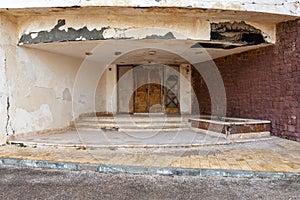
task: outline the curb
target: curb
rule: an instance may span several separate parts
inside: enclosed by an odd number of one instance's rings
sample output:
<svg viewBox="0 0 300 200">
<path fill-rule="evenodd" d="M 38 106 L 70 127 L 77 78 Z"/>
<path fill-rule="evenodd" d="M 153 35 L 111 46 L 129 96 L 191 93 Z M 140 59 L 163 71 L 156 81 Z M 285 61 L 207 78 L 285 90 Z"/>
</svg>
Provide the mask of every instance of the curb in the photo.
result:
<svg viewBox="0 0 300 200">
<path fill-rule="evenodd" d="M 0 166 L 15 166 L 37 168 L 43 168 L 64 170 L 79 171 L 90 171 L 102 173 L 123 173 L 135 175 L 157 175 L 180 176 L 189 176 L 212 177 L 225 177 L 242 178 L 281 179 L 291 179 L 300 177 L 300 172 L 278 172 L 262 171 L 240 170 L 209 169 L 178 168 L 167 168 L 156 167 L 132 166 L 117 165 L 103 164 L 93 164 L 70 162 L 56 162 L 50 161 L 32 160 L 28 160 L 9 158 L 2 158 L 0 161 Z"/>
<path fill-rule="evenodd" d="M 235 139 L 223 141 L 206 143 L 197 142 L 193 143 L 185 143 L 163 144 L 119 144 L 101 145 L 71 144 L 62 144 L 56 143 L 58 144 L 51 143 L 25 142 L 20 140 L 20 141 L 17 140 L 9 141 L 10 146 L 11 145 L 18 145 L 20 144 L 25 145 L 31 147 L 35 146 L 36 147 L 47 147 L 52 146 L 64 148 L 75 147 L 95 148 L 100 149 L 108 149 L 113 148 L 124 149 L 145 148 L 182 148 L 199 147 L 208 146 L 223 145 L 227 145 L 252 142 L 265 141 L 274 139 L 274 137 L 266 137 L 265 138 L 261 138 L 239 139 Z"/>
</svg>

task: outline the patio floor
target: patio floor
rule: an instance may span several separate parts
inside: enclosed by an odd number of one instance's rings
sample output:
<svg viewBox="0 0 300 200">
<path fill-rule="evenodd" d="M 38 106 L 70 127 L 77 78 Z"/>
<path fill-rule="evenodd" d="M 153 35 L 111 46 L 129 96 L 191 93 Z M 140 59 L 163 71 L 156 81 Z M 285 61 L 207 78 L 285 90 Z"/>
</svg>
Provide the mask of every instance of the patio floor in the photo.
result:
<svg viewBox="0 0 300 200">
<path fill-rule="evenodd" d="M 260 139 L 234 141 L 227 141 L 223 138 L 218 138 L 188 131 L 181 131 L 176 133 L 170 132 L 148 133 L 138 133 L 102 132 L 103 133 L 82 131 L 84 132 L 68 131 L 70 132 L 55 134 L 48 134 L 26 137 L 15 142 L 22 142 L 22 145 L 8 145 L 0 147 L 0 158 L 6 158 L 58 162 L 67 162 L 95 164 L 102 164 L 128 166 L 158 167 L 204 169 L 245 170 L 271 172 L 293 172 L 300 173 L 300 143 L 275 137 Z M 160 146 L 154 146 L 160 143 Z M 146 145 L 147 148 L 142 148 Z M 185 146 L 179 147 L 184 144 Z"/>
</svg>

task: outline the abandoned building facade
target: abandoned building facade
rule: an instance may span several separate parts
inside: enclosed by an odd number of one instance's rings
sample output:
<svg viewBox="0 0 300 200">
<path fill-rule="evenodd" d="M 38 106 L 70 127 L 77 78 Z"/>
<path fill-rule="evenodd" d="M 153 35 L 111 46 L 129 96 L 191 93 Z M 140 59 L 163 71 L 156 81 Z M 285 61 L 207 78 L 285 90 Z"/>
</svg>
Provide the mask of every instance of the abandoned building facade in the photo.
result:
<svg viewBox="0 0 300 200">
<path fill-rule="evenodd" d="M 300 141 L 300 2 L 290 0 L 232 1 L 206 1 L 184 0 L 180 1 L 162 0 L 135 0 L 121 1 L 87 0 L 49 1 L 19 0 L 19 1 L 0 1 L 0 143 L 6 143 L 9 138 L 17 135 L 66 130 L 73 125 L 78 117 L 87 114 L 162 114 L 170 116 L 177 115 L 202 115 L 267 120 L 271 122 L 269 129 L 273 135 L 294 140 Z"/>
</svg>

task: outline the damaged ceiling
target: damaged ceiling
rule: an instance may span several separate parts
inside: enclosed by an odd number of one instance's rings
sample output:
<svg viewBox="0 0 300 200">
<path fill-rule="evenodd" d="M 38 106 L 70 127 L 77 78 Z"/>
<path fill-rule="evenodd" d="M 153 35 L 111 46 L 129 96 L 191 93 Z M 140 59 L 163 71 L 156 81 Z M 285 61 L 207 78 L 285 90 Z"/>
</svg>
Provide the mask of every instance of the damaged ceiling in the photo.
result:
<svg viewBox="0 0 300 200">
<path fill-rule="evenodd" d="M 24 33 L 21 37 L 18 43 L 19 45 L 58 42 L 92 40 L 122 39 L 179 39 L 171 32 L 163 33 L 157 32 L 152 28 L 154 32 L 148 36 L 149 32 L 145 32 L 143 37 L 138 36 L 129 36 L 128 33 L 126 34 L 127 29 L 120 29 L 109 27 L 101 27 L 99 30 L 95 28 L 90 30 L 85 26 L 76 30 L 75 28 L 69 27 L 65 30 L 60 30 L 60 27 L 66 25 L 65 19 L 59 19 L 56 25 L 49 31 L 44 30 L 37 32 Z M 233 21 L 235 22 L 227 22 L 211 23 L 210 28 L 210 41 L 226 42 L 230 42 L 235 44 L 250 45 L 255 45 L 265 43 L 267 43 L 268 36 L 263 36 L 262 31 L 248 24 L 243 21 L 239 22 Z M 104 31 L 108 30 L 114 31 L 112 35 L 108 37 L 104 37 Z M 201 45 L 210 48 L 214 48 L 214 46 L 213 44 L 210 45 L 206 42 Z M 215 48 L 221 48 L 228 49 L 228 47 L 225 47 L 221 44 L 217 44 Z M 240 46 L 231 45 L 230 48 L 235 48 Z"/>
<path fill-rule="evenodd" d="M 266 41 L 262 33 L 262 31 L 244 22 L 245 21 L 238 22 L 234 21 L 236 22 L 229 22 L 211 23 L 211 40 L 214 41 L 224 41 L 242 44 L 245 45 L 254 45 L 259 44 L 267 42 Z"/>
<path fill-rule="evenodd" d="M 179 56 L 173 53 L 173 49 L 178 48 L 186 49 L 193 54 L 197 55 L 199 62 L 213 59 L 268 45 L 263 36 L 260 30 L 244 22 L 229 22 L 211 23 L 211 36 L 210 40 L 203 40 L 177 39 L 171 32 L 148 35 L 146 34 L 141 38 L 128 37 L 123 32 L 118 38 L 104 37 L 104 31 L 112 28 L 108 27 L 103 27 L 99 30 L 95 29 L 89 31 L 86 26 L 76 30 L 71 27 L 64 29 L 58 29 L 66 24 L 64 19 L 60 19 L 54 27 L 49 31 L 32 32 L 27 34 L 23 34 L 19 41 L 19 45 L 27 47 L 78 58 L 83 60 L 87 56 L 93 55 L 93 49 L 100 46 L 105 42 L 107 48 L 119 55 L 126 55 L 113 62 L 116 64 L 137 64 L 154 63 L 173 64 L 186 63 L 186 61 Z M 138 50 L 133 52 L 122 52 L 118 49 L 119 41 L 126 41 L 128 46 L 133 41 L 144 45 Z M 150 49 L 147 44 L 161 44 L 167 45 L 167 51 L 158 49 Z M 149 54 L 150 51 L 155 52 L 154 54 Z"/>
</svg>

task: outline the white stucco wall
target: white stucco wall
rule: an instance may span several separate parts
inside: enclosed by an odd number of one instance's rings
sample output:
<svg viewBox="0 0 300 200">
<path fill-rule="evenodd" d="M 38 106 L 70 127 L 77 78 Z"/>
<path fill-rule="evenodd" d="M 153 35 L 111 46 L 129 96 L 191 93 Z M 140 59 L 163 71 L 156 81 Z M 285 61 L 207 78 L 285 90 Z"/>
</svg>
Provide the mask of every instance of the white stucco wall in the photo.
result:
<svg viewBox="0 0 300 200">
<path fill-rule="evenodd" d="M 221 1 L 217 0 L 201 0 L 203 1 L 195 0 L 125 0 L 127 1 L 121 0 L 66 0 L 62 1 L 58 0 L 11 0 L 9 1 L 0 1 L 0 8 L 14 8 L 57 7 L 66 7 L 79 6 L 83 7 L 90 6 L 114 6 L 137 7 L 176 7 L 193 8 L 216 9 L 230 10 L 241 11 L 246 11 L 261 12 L 279 14 L 299 16 L 300 14 L 300 5 L 299 1 L 291 0 L 241 0 L 237 1 L 233 0 L 225 0 Z"/>
<path fill-rule="evenodd" d="M 107 103 L 106 99 L 107 87 L 107 82 L 109 82 L 109 81 L 107 78 L 106 70 L 103 75 L 101 77 L 98 83 L 98 85 L 96 89 L 95 100 L 95 112 L 104 113 L 108 112 L 107 111 Z"/>
<path fill-rule="evenodd" d="M 100 62 L 95 62 L 91 59 L 87 58 L 82 62 L 78 71 L 77 71 L 73 86 L 72 103 L 73 117 L 77 118 L 81 115 L 79 114 L 88 113 L 101 112 L 105 112 L 107 107 L 106 96 L 106 85 L 101 84 L 107 84 L 107 79 L 105 71 L 107 66 Z"/>
<path fill-rule="evenodd" d="M 117 111 L 117 90 L 116 86 L 117 82 L 117 71 L 116 73 L 117 68 L 116 65 L 109 65 L 105 70 L 100 79 L 97 85 L 96 93 L 95 94 L 95 98 L 91 95 L 91 99 L 95 99 L 95 103 L 95 107 L 93 112 L 97 112 L 105 114 L 108 113 L 116 113 Z M 83 110 L 82 110 L 82 112 L 87 112 Z M 92 70 L 91 73 L 93 73 Z M 101 67 L 103 66 L 98 66 Z"/>
<path fill-rule="evenodd" d="M 25 133 L 62 129 L 68 127 L 73 119 L 72 114 L 72 96 L 73 86 L 77 72 L 81 64 L 81 60 L 39 50 L 22 47 L 17 46 L 18 38 L 18 27 L 16 18 L 1 15 L 0 18 L 0 144 L 5 143 L 9 136 Z"/>
<path fill-rule="evenodd" d="M 38 50 L 26 48 L 17 47 L 16 52 L 16 62 L 10 64 L 8 72 L 8 81 L 11 98 L 10 97 L 12 126 L 16 134 L 66 128 L 72 120 L 72 93 L 74 80 L 81 61 L 74 58 L 59 55 Z"/>
<path fill-rule="evenodd" d="M 10 18 L 0 14 L 0 145 L 6 141 L 7 135 L 12 133 L 11 126 L 11 120 L 10 115 L 11 107 L 11 103 L 9 102 L 10 98 L 7 81 L 7 71 L 9 67 L 9 63 L 14 59 L 14 53 L 15 47 L 13 43 L 16 40 L 13 21 Z"/>
</svg>

